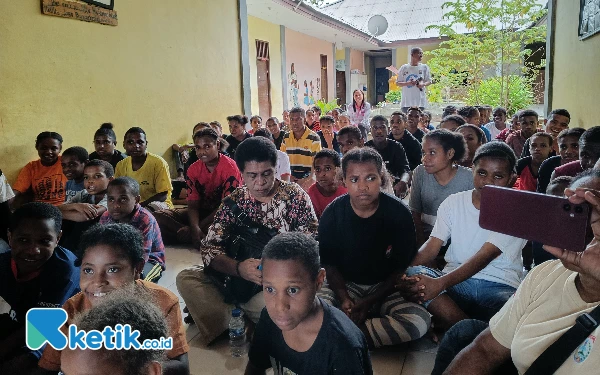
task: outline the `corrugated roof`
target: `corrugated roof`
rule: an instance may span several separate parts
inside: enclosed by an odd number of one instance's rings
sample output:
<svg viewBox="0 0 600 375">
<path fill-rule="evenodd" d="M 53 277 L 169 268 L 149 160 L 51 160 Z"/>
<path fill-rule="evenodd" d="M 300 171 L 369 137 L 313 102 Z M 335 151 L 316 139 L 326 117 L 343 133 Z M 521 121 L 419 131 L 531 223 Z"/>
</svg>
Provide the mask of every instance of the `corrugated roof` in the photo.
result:
<svg viewBox="0 0 600 375">
<path fill-rule="evenodd" d="M 375 15 L 383 15 L 388 21 L 388 31 L 376 38 L 382 42 L 388 43 L 407 40 L 435 38 L 439 35 L 437 30 L 426 30 L 427 26 L 435 24 L 440 25 L 450 23 L 442 18 L 445 12 L 441 6 L 449 0 L 343 0 L 333 4 L 315 8 L 319 11 L 337 20 L 361 31 L 369 33 L 367 25 L 369 18 Z M 465 27 L 456 27 L 455 31 L 461 33 L 469 32 Z M 545 6 L 548 0 L 536 0 L 540 5 Z"/>
</svg>

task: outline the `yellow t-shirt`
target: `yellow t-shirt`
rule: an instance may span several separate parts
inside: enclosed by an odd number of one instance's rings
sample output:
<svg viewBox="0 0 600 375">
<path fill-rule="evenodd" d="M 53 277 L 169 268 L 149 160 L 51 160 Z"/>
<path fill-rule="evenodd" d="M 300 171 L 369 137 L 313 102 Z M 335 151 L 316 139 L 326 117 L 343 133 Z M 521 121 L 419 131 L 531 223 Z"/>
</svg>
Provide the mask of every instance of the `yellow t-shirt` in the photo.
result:
<svg viewBox="0 0 600 375">
<path fill-rule="evenodd" d="M 147 159 L 141 168 L 133 172 L 131 157 L 128 157 L 118 163 L 115 170 L 115 177 L 127 176 L 136 180 L 140 185 L 140 194 L 142 202 L 161 192 L 167 192 L 167 197 L 165 202 L 170 208 L 174 208 L 171 201 L 172 186 L 169 171 L 169 167 L 166 161 L 159 156 L 151 153 L 147 153 Z"/>
<path fill-rule="evenodd" d="M 566 269 L 559 260 L 546 262 L 534 268 L 527 276 L 514 295 L 490 321 L 490 327 L 493 337 L 503 346 L 511 350 L 512 359 L 520 374 L 524 373 L 539 355 L 575 324 L 577 317 L 594 309 L 599 303 L 587 303 L 581 299 L 575 285 L 576 272 Z M 569 357 L 554 374 L 591 374 L 596 372 L 600 366 L 600 328 L 597 328 Z"/>
</svg>

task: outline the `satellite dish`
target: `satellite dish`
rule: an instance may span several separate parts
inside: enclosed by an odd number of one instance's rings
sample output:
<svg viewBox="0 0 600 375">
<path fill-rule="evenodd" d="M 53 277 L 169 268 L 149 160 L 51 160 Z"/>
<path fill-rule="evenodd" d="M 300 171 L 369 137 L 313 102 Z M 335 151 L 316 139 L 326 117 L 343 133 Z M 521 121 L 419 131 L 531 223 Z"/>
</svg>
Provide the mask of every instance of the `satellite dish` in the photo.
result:
<svg viewBox="0 0 600 375">
<path fill-rule="evenodd" d="M 380 15 L 373 15 L 368 21 L 368 29 L 372 39 L 383 34 L 387 31 L 388 25 L 388 21 L 384 16 Z"/>
</svg>

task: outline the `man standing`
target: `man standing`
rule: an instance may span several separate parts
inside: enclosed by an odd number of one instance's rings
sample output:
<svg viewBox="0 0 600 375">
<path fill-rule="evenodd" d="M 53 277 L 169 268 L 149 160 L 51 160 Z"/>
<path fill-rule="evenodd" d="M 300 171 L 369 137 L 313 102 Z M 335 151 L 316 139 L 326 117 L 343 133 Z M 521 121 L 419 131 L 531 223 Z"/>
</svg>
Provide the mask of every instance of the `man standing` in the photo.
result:
<svg viewBox="0 0 600 375">
<path fill-rule="evenodd" d="M 400 67 L 397 82 L 398 86 L 402 87 L 402 97 L 401 102 L 402 110 L 405 114 L 409 107 L 419 107 L 423 109 L 428 106 L 425 87 L 431 84 L 431 76 L 429 67 L 421 62 L 423 55 L 422 48 L 416 47 L 411 49 L 411 62 Z"/>
</svg>

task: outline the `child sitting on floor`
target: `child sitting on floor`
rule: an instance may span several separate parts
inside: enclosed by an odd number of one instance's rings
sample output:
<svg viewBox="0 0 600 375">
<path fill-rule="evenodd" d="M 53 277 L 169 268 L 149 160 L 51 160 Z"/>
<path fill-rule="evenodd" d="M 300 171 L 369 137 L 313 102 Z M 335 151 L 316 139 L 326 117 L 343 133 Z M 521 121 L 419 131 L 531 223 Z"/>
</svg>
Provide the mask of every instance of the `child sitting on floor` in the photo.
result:
<svg viewBox="0 0 600 375">
<path fill-rule="evenodd" d="M 65 200 L 65 193 L 67 178 L 62 172 L 60 151 L 61 153 L 63 140 L 61 135 L 55 132 L 46 131 L 39 134 L 36 139 L 35 146 L 39 159 L 28 163 L 19 173 L 16 181 L 13 186 L 15 197 L 13 208 L 17 207 L 22 203 L 31 200 L 27 195 L 31 190 L 33 194 L 32 201 L 49 203 L 55 206 L 63 204 Z"/>
<path fill-rule="evenodd" d="M 537 191 L 541 193 L 546 193 L 547 186 L 555 169 L 562 165 L 579 160 L 579 140 L 585 131 L 583 128 L 572 128 L 561 131 L 557 137 L 557 141 L 559 150 L 559 155 L 550 157 L 543 162 L 539 169 Z"/>
<path fill-rule="evenodd" d="M 161 230 L 162 236 L 167 244 L 193 244 L 195 248 L 200 248 L 200 242 L 214 220 L 214 216 L 223 199 L 233 192 L 242 183 L 242 178 L 235 161 L 219 153 L 220 145 L 217 134 L 212 128 L 205 128 L 194 134 L 195 153 L 198 159 L 187 171 L 187 186 L 188 194 L 187 199 L 188 207 L 169 210 L 163 210 L 153 213 Z"/>
<path fill-rule="evenodd" d="M 139 332 L 138 342 L 142 343 L 146 340 L 160 340 L 168 337 L 168 323 L 160 310 L 153 302 L 149 293 L 143 293 L 137 296 L 130 293 L 124 293 L 113 292 L 108 296 L 104 297 L 105 301 L 78 316 L 73 323 L 77 326 L 77 330 L 89 332 L 93 330 L 101 332 L 107 327 L 112 327 L 113 331 L 118 331 L 118 325 L 129 325 L 131 329 Z M 60 366 L 63 374 L 72 375 L 90 374 L 91 368 L 95 374 L 128 375 L 132 374 L 163 375 L 163 362 L 166 354 L 166 350 L 140 350 L 132 349 L 109 350 L 104 347 L 98 350 L 76 348 L 78 349 L 71 350 L 67 348 L 61 352 Z M 115 343 L 117 339 L 112 337 L 111 342 Z"/>
<path fill-rule="evenodd" d="M 518 157 L 520 157 L 523 151 L 526 142 L 537 130 L 539 122 L 538 117 L 538 113 L 532 110 L 523 110 L 518 113 L 518 119 L 521 129 L 513 132 L 506 138 L 506 142 L 513 150 Z"/>
<path fill-rule="evenodd" d="M 62 216 L 58 209 L 47 203 L 34 202 L 23 205 L 12 214 L 8 236 L 11 251 L 0 254 L 0 296 L 10 307 L 10 313 L 0 315 L 0 373 L 5 374 L 23 374 L 34 368 L 42 353 L 42 349 L 33 351 L 25 348 L 26 314 L 29 309 L 40 307 L 59 307 L 69 298 L 79 291 L 79 271 L 74 264 L 76 260 L 75 254 L 57 245 L 61 235 L 61 226 Z"/>
<path fill-rule="evenodd" d="M 589 169 L 592 169 L 596 163 L 600 158 L 600 126 L 596 126 L 588 129 L 582 134 L 579 140 L 579 160 L 564 164 L 556 168 L 552 174 L 551 179 L 552 179 L 562 176 L 569 176 L 574 177 L 578 174 Z"/>
<path fill-rule="evenodd" d="M 365 334 L 369 347 L 380 347 L 386 345 L 395 345 L 420 338 L 426 333 L 430 323 L 430 316 L 426 310 L 415 303 L 405 301 L 394 287 L 396 276 L 402 274 L 416 254 L 415 229 L 410 211 L 405 204 L 395 197 L 382 192 L 384 169 L 383 159 L 373 148 L 365 147 L 347 152 L 342 160 L 343 181 L 349 192 L 331 203 L 325 210 L 319 222 L 319 242 L 321 261 L 327 272 L 327 282 L 318 294 L 323 300 L 340 308 Z"/>
<path fill-rule="evenodd" d="M 160 229 L 153 215 L 139 204 L 140 200 L 140 192 L 138 183 L 132 177 L 120 177 L 111 181 L 108 186 L 107 193 L 107 200 L 108 210 L 100 217 L 100 224 L 119 223 L 124 223 L 129 224 L 139 230 L 143 237 L 145 254 L 144 258 L 146 262 L 142 271 L 144 280 L 156 282 L 160 279 L 165 268 L 165 252 Z"/>
<path fill-rule="evenodd" d="M 103 160 L 96 159 L 90 161 L 85 165 L 83 175 L 84 185 L 85 189 L 79 192 L 66 203 L 58 207 L 63 216 L 63 233 L 60 244 L 65 247 L 74 251 L 77 247 L 80 235 L 91 226 L 98 222 L 101 215 L 107 211 L 107 200 L 106 195 L 109 182 L 113 180 L 114 172 L 113 168 L 111 164 Z"/>
<path fill-rule="evenodd" d="M 78 263 L 81 269 L 80 284 L 81 292 L 66 301 L 63 306 L 68 315 L 68 319 L 61 329 L 66 335 L 68 327 L 78 314 L 89 310 L 102 304 L 105 298 L 115 291 L 125 290 L 133 294 L 146 294 L 160 310 L 163 317 L 167 320 L 169 329 L 168 336 L 173 338 L 173 346 L 167 353 L 167 359 L 163 364 L 163 373 L 174 374 L 189 374 L 187 353 L 189 349 L 185 339 L 181 313 L 177 296 L 167 289 L 144 280 L 138 279 L 143 268 L 147 255 L 143 245 L 143 238 L 134 227 L 124 224 L 95 225 L 82 235 Z M 47 345 L 39 362 L 39 367 L 51 371 L 58 371 L 61 367 L 61 352 Z"/>
<path fill-rule="evenodd" d="M 124 146 L 129 156 L 117 164 L 115 171 L 115 177 L 127 176 L 136 180 L 140 187 L 141 206 L 146 207 L 152 211 L 173 208 L 171 200 L 172 188 L 168 165 L 164 159 L 158 155 L 147 152 L 147 147 L 148 143 L 145 131 L 138 127 L 132 127 L 125 134 Z"/>
<path fill-rule="evenodd" d="M 346 188 L 338 177 L 341 167 L 341 159 L 338 153 L 330 149 L 323 149 L 316 154 L 313 160 L 313 166 L 315 173 L 316 181 L 307 191 L 311 199 L 317 218 L 321 217 L 326 207 L 336 198 L 348 192 Z"/>
<path fill-rule="evenodd" d="M 103 123 L 99 129 L 94 133 L 94 143 L 95 151 L 89 155 L 89 160 L 94 160 L 98 159 L 106 161 L 110 163 L 114 169 L 120 161 L 126 158 L 126 155 L 122 153 L 116 148 L 117 144 L 117 138 L 113 128 L 114 127 L 112 123 Z"/>
<path fill-rule="evenodd" d="M 331 149 L 339 153 L 340 153 L 340 150 L 337 138 L 337 133 L 334 129 L 334 125 L 335 121 L 333 117 L 329 116 L 324 116 L 320 118 L 320 124 L 321 130 L 317 131 L 317 133 L 321 139 L 321 143 L 322 149 Z"/>
<path fill-rule="evenodd" d="M 548 158 L 552 148 L 552 144 L 553 140 L 550 134 L 542 132 L 538 132 L 530 137 L 530 156 L 522 158 L 517 161 L 516 170 L 518 178 L 514 186 L 514 189 L 530 191 L 536 191 L 538 183 L 538 174 L 541 164 Z"/>
<path fill-rule="evenodd" d="M 515 154 L 506 144 L 499 142 L 490 142 L 480 147 L 475 155 L 473 169 L 473 181 L 475 189 L 450 195 L 439 207 L 436 222 L 429 238 L 421 248 L 403 277 L 399 281 L 398 286 L 407 299 L 421 302 L 432 314 L 438 323 L 436 327 L 441 330 L 446 330 L 459 321 L 470 317 L 482 320 L 488 320 L 499 310 L 515 291 L 522 279 L 523 265 L 521 253 L 526 241 L 521 239 L 483 229 L 479 225 L 479 219 L 482 188 L 487 185 L 508 187 L 513 179 L 516 160 Z M 432 262 L 450 238 L 451 242 L 445 256 L 447 264 L 442 271 L 422 266 Z"/>
<path fill-rule="evenodd" d="M 89 158 L 88 152 L 82 147 L 76 146 L 66 149 L 63 153 L 61 159 L 61 165 L 63 173 L 67 179 L 65 195 L 65 202 L 67 202 L 75 196 L 78 192 L 85 190 L 84 183 L 84 168 Z"/>
<path fill-rule="evenodd" d="M 262 277 L 264 296 L 266 307 L 263 311 L 255 330 L 245 374 L 250 375 L 266 374 L 266 369 L 273 368 L 276 374 L 332 374 L 365 375 L 373 373 L 369 354 L 365 337 L 343 312 L 332 307 L 315 295 L 325 281 L 325 270 L 320 266 L 319 251 L 319 244 L 307 234 L 291 232 L 277 235 L 266 246 L 262 255 Z"/>
</svg>

